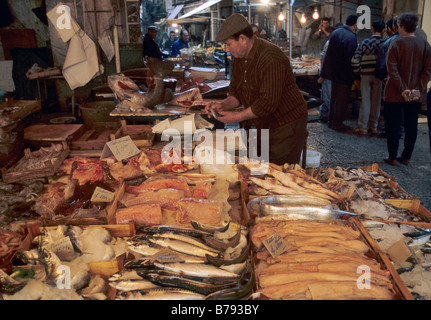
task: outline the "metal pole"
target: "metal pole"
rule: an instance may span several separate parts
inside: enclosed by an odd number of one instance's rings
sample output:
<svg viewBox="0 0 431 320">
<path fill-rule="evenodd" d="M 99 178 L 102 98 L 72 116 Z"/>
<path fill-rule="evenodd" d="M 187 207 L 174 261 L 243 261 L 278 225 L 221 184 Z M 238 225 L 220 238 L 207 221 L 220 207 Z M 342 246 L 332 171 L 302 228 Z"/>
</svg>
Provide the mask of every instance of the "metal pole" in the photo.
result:
<svg viewBox="0 0 431 320">
<path fill-rule="evenodd" d="M 293 27 L 293 8 L 294 0 L 291 0 L 290 2 L 289 19 L 289 58 L 291 62 L 292 60 L 292 50 L 293 48 L 292 43 L 293 35 L 292 37 Z"/>
</svg>

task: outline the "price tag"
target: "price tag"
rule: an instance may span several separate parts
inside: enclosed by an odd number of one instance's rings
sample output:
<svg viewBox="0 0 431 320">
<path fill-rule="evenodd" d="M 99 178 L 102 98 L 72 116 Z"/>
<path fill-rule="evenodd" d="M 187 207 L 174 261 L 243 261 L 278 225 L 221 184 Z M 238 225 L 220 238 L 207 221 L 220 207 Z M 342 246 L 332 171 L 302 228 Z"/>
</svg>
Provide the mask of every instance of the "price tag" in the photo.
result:
<svg viewBox="0 0 431 320">
<path fill-rule="evenodd" d="M 273 258 L 274 258 L 287 251 L 288 250 L 288 246 L 287 245 L 281 236 L 281 235 L 277 232 L 272 235 L 263 241 L 264 246 L 265 246 L 270 253 Z"/>
<path fill-rule="evenodd" d="M 67 260 L 71 259 L 74 255 L 74 249 L 69 237 L 64 237 L 50 244 L 47 248 L 56 254 L 60 260 Z"/>
<path fill-rule="evenodd" d="M 120 138 L 106 143 L 102 152 L 101 159 L 103 159 L 113 154 L 118 161 L 124 160 L 134 156 L 140 153 L 140 151 L 130 137 L 129 135 L 124 137 Z"/>
<path fill-rule="evenodd" d="M 99 187 L 96 187 L 96 188 L 92 196 L 90 201 L 93 202 L 110 202 L 114 199 L 115 193 L 109 191 Z"/>
</svg>

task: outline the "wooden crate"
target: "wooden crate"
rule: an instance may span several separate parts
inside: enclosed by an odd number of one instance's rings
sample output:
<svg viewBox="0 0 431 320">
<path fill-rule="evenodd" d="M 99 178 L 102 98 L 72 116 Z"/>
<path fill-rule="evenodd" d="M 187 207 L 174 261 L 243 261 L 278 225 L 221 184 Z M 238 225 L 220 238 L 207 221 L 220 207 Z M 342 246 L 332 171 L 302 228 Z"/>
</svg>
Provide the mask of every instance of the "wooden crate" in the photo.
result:
<svg viewBox="0 0 431 320">
<path fill-rule="evenodd" d="M 85 129 L 83 124 L 34 124 L 29 126 L 24 129 L 24 141 L 28 144 L 39 147 L 42 146 L 48 146 L 52 143 L 60 143 L 64 141 L 68 142 L 75 140 L 79 137 L 84 133 Z"/>
<path fill-rule="evenodd" d="M 62 142 L 63 150 L 54 163 L 53 164 L 49 158 L 45 163 L 45 167 L 32 170 L 25 170 L 15 171 L 16 164 L 9 169 L 2 168 L 2 175 L 4 183 L 11 183 L 24 180 L 47 177 L 50 176 L 55 175 L 63 162 L 69 154 L 70 150 L 66 142 Z M 32 152 L 28 148 L 24 150 L 25 156 L 19 161 L 26 161 L 29 159 L 30 162 Z"/>
<path fill-rule="evenodd" d="M 64 218 L 52 220 L 44 220 L 44 224 L 47 226 L 52 227 L 65 224 L 67 225 L 82 226 L 88 226 L 95 225 L 100 226 L 115 225 L 115 212 L 119 202 L 123 196 L 125 187 L 123 181 L 119 181 L 117 185 L 114 187 L 115 191 L 115 195 L 113 200 L 106 206 L 106 208 L 100 211 L 100 215 L 98 217 L 86 218 L 76 218 L 72 219 L 66 215 Z M 111 227 L 108 229 L 114 231 L 115 227 Z M 114 214 L 114 222 L 111 221 Z"/>
<path fill-rule="evenodd" d="M 415 300 L 411 293 L 398 273 L 394 267 L 388 256 L 384 253 L 377 243 L 362 224 L 357 218 L 352 218 L 350 220 L 356 229 L 360 231 L 363 239 L 368 245 L 375 254 L 377 259 L 383 267 L 389 271 L 393 282 L 395 291 L 402 299 L 407 300 Z"/>
<path fill-rule="evenodd" d="M 155 134 L 152 133 L 152 129 L 150 125 L 127 125 L 125 119 L 120 121 L 121 126 L 115 134 L 111 134 L 110 140 L 114 140 L 126 136 L 130 136 L 132 140 L 138 148 L 141 147 L 146 147 L 153 146 L 155 137 Z"/>
<path fill-rule="evenodd" d="M 41 101 L 39 100 L 16 100 L 11 103 L 9 102 L 5 102 L 0 104 L 0 109 L 5 109 L 7 110 L 12 107 L 14 109 L 9 113 L 8 114 L 8 118 L 12 121 L 16 121 L 24 118 L 31 114 L 41 110 Z"/>
<path fill-rule="evenodd" d="M 106 126 L 97 126 L 94 128 L 83 132 L 83 134 L 79 137 L 74 140 L 69 142 L 71 152 L 70 153 L 71 156 L 100 157 L 103 149 L 106 143 L 110 141 L 111 135 L 116 133 L 118 130 L 118 124 L 114 122 L 110 123 L 106 123 Z"/>
</svg>

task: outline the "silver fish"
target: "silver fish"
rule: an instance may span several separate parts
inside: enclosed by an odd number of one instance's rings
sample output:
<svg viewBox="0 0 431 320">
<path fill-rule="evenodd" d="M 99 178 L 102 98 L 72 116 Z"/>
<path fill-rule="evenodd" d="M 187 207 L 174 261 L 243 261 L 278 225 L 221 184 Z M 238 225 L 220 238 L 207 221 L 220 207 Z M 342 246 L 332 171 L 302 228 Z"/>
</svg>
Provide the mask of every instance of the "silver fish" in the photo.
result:
<svg viewBox="0 0 431 320">
<path fill-rule="evenodd" d="M 185 242 L 177 240 L 172 239 L 154 238 L 150 238 L 149 241 L 151 242 L 170 249 L 174 251 L 179 252 L 185 254 L 192 255 L 200 257 L 204 257 L 207 255 L 212 256 L 216 256 L 219 254 L 216 252 L 207 250 Z"/>
<path fill-rule="evenodd" d="M 121 300 L 204 300 L 205 296 L 189 290 L 178 288 L 171 288 L 167 287 L 165 288 L 157 288 L 137 291 L 121 293 L 122 292 L 118 293 L 116 299 Z"/>
<path fill-rule="evenodd" d="M 120 101 L 127 100 L 139 106 L 150 109 L 154 108 L 156 105 L 173 100 L 173 93 L 170 89 L 166 89 L 163 78 L 173 70 L 174 64 L 168 61 L 160 61 L 156 59 L 148 59 L 147 65 L 154 75 L 154 83 L 150 88 L 148 92 L 143 92 L 134 81 L 129 78 L 124 76 L 124 74 L 116 74 L 108 76 L 108 84 L 115 96 Z"/>
<path fill-rule="evenodd" d="M 213 284 L 201 281 L 194 280 L 175 275 L 164 274 L 154 273 L 148 273 L 146 276 L 153 282 L 159 284 L 163 286 L 169 286 L 187 289 L 201 294 L 206 295 L 235 285 L 237 280 L 230 280 L 223 282 L 219 284 Z"/>
<path fill-rule="evenodd" d="M 26 284 L 26 282 L 21 282 L 21 283 L 17 281 L 10 276 L 4 271 L 0 268 L 0 293 L 12 294 L 18 291 L 23 288 Z"/>
<path fill-rule="evenodd" d="M 164 232 L 166 233 L 161 233 L 155 234 L 151 237 L 158 238 L 165 238 L 177 240 L 185 242 L 203 249 L 213 252 L 217 253 L 220 251 L 215 249 L 208 246 L 202 242 L 193 237 L 181 234 L 179 234 L 168 232 Z"/>
<path fill-rule="evenodd" d="M 267 208 L 266 208 L 265 212 L 261 212 L 261 215 L 271 217 L 278 216 L 277 219 L 296 220 L 300 219 L 317 220 L 330 220 L 339 219 L 356 216 L 357 217 L 361 217 L 361 215 L 345 211 L 324 208 L 312 207 L 280 207 L 272 206 Z"/>
<path fill-rule="evenodd" d="M 182 274 L 188 276 L 198 277 L 203 278 L 209 278 L 213 277 L 218 278 L 237 278 L 240 276 L 233 272 L 223 270 L 215 266 L 206 264 L 200 264 L 178 263 L 170 263 L 166 264 L 154 263 L 155 266 L 163 270 L 177 274 Z"/>
<path fill-rule="evenodd" d="M 63 275 L 63 273 L 59 268 L 62 264 L 61 260 L 60 260 L 56 254 L 49 250 L 45 248 L 42 248 L 40 253 L 41 253 L 40 257 L 42 258 L 42 262 L 45 268 L 47 282 L 50 283 L 56 283 L 59 278 L 59 277 Z"/>
<path fill-rule="evenodd" d="M 162 246 L 146 241 L 142 241 L 136 240 L 133 238 L 126 241 L 128 245 L 129 250 L 135 253 L 140 254 L 146 256 L 151 256 L 156 254 L 162 250 L 163 248 Z"/>
<path fill-rule="evenodd" d="M 158 287 L 157 285 L 148 280 L 142 279 L 142 278 L 139 280 L 130 280 L 110 281 L 109 284 L 110 286 L 118 290 L 125 291 L 129 291 L 144 290 Z"/>
<path fill-rule="evenodd" d="M 431 236 L 431 234 L 428 234 L 426 233 L 419 236 L 413 238 L 408 242 L 408 246 L 414 247 L 419 246 L 421 246 L 425 244 L 430 240 Z"/>
</svg>

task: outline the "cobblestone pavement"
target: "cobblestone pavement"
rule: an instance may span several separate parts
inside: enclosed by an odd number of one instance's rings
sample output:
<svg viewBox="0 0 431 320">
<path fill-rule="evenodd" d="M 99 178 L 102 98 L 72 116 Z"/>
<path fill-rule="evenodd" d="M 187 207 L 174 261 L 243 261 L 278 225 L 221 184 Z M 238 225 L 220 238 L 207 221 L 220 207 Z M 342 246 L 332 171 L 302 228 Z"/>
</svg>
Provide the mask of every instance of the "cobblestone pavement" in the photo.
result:
<svg viewBox="0 0 431 320">
<path fill-rule="evenodd" d="M 370 166 L 374 163 L 378 164 L 380 169 L 389 175 L 394 177 L 400 187 L 418 198 L 421 202 L 422 206 L 431 212 L 431 156 L 427 122 L 425 116 L 419 119 L 417 140 L 412 158 L 408 166 L 400 164 L 393 166 L 384 163 L 383 159 L 388 157 L 386 139 L 379 136 L 360 136 L 348 133 L 337 132 L 331 129 L 326 125 L 317 121 L 318 115 L 318 111 L 310 108 L 308 128 L 309 133 L 308 142 L 308 148 L 316 150 L 321 153 L 321 157 L 320 166 L 326 168 L 333 168 L 338 166 L 345 167 L 353 167 Z M 356 120 L 345 120 L 345 124 L 356 127 Z M 400 145 L 399 152 L 401 152 L 403 147 L 403 140 L 400 140 Z"/>
</svg>

